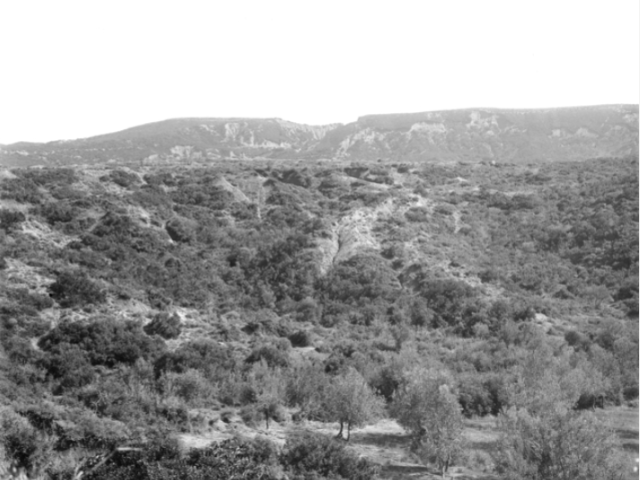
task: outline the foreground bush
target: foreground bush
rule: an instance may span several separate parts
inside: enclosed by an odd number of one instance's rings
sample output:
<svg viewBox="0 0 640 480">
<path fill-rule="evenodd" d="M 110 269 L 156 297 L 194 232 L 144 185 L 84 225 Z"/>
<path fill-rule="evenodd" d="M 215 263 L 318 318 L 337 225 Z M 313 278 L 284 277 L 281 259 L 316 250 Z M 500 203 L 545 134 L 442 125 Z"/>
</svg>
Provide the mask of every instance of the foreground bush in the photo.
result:
<svg viewBox="0 0 640 480">
<path fill-rule="evenodd" d="M 13 462 L 14 466 L 31 474 L 38 474 L 48 459 L 51 452 L 52 445 L 44 435 L 39 434 L 37 430 L 31 426 L 27 419 L 17 414 L 11 409 L 7 407 L 0 407 L 0 443 L 1 451 L 6 456 L 9 461 Z"/>
<path fill-rule="evenodd" d="M 141 451 L 134 450 L 115 454 L 108 462 L 82 478 L 88 480 L 170 480 L 174 479 L 205 480 L 253 479 L 258 480 L 275 480 L 281 477 L 277 463 L 277 450 L 271 443 L 260 439 L 246 442 L 236 439 L 232 439 L 201 449 L 194 449 L 185 457 L 181 457 L 176 442 L 166 441 L 159 441 Z"/>
<path fill-rule="evenodd" d="M 357 456 L 347 450 L 343 442 L 322 435 L 305 432 L 288 439 L 281 457 L 281 462 L 286 469 L 294 474 L 293 479 L 300 480 L 312 478 L 319 480 L 324 478 L 358 480 L 372 480 L 377 473 L 376 467 L 366 460 L 357 458 Z"/>
<path fill-rule="evenodd" d="M 249 441 L 230 439 L 203 449 L 193 449 L 186 456 L 182 456 L 175 441 L 165 439 L 154 441 L 141 450 L 135 449 L 113 453 L 102 465 L 92 469 L 88 464 L 83 468 L 85 480 L 168 480 L 173 479 L 206 480 L 226 480 L 233 479 L 256 480 L 274 480 L 286 478 L 293 480 L 372 480 L 377 473 L 377 469 L 364 459 L 359 459 L 347 450 L 342 442 L 317 434 L 305 433 L 288 439 L 283 451 L 279 453 L 277 447 L 269 441 L 259 438 Z"/>
<path fill-rule="evenodd" d="M 609 429 L 592 414 L 576 412 L 558 408 L 546 411 L 540 416 L 531 415 L 525 410 L 510 409 L 501 419 L 502 436 L 499 442 L 499 453 L 496 459 L 496 467 L 502 478 L 512 480 L 553 480 L 560 479 L 611 480 L 624 478 L 623 470 L 624 466 L 616 447 L 616 441 Z"/>
</svg>

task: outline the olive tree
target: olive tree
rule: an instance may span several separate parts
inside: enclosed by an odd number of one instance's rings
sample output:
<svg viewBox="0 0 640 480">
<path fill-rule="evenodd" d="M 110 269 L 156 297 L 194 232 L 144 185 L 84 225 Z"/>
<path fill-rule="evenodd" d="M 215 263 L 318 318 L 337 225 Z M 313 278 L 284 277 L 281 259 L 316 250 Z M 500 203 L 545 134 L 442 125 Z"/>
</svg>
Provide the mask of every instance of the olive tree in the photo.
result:
<svg viewBox="0 0 640 480">
<path fill-rule="evenodd" d="M 449 467 L 462 452 L 462 438 L 463 422 L 461 408 L 456 397 L 450 390 L 449 385 L 451 381 L 446 373 L 439 371 L 417 371 L 408 375 L 394 397 L 391 407 L 392 416 L 396 418 L 399 424 L 411 433 L 413 437 L 413 443 L 412 450 L 424 461 L 435 463 L 444 478 Z"/>
<path fill-rule="evenodd" d="M 251 386 L 256 396 L 255 401 L 257 410 L 262 413 L 265 419 L 266 429 L 269 429 L 269 420 L 276 418 L 278 413 L 285 401 L 285 393 L 286 386 L 284 374 L 279 368 L 270 368 L 263 358 L 259 363 L 254 364 L 248 374 L 247 380 Z"/>
<path fill-rule="evenodd" d="M 383 412 L 384 400 L 373 392 L 363 377 L 354 368 L 349 368 L 345 373 L 335 378 L 326 389 L 324 403 L 327 420 L 339 422 L 341 426 L 336 438 L 343 438 L 344 426 L 348 427 L 346 441 L 349 441 L 352 427 L 362 426 L 381 417 Z"/>
<path fill-rule="evenodd" d="M 614 480 L 625 478 L 623 471 L 625 462 L 617 447 L 617 442 L 611 430 L 593 414 L 589 412 L 577 412 L 558 405 L 536 415 L 532 414 L 525 409 L 512 408 L 499 417 L 499 424 L 501 431 L 496 458 L 496 469 L 502 478 L 513 480 L 562 480 L 566 479 L 599 480 Z"/>
</svg>

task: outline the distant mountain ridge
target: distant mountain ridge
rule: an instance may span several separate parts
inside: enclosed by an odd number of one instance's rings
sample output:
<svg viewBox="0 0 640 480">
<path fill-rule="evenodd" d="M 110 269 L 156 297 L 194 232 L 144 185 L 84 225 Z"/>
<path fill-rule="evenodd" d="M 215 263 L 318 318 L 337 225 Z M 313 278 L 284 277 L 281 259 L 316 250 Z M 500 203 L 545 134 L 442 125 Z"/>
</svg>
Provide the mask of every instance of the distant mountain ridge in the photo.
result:
<svg viewBox="0 0 640 480">
<path fill-rule="evenodd" d="M 10 166 L 120 163 L 161 164 L 180 162 L 205 162 L 218 159 L 340 159 L 356 161 L 368 161 L 380 159 L 398 161 L 527 163 L 544 161 L 579 160 L 601 157 L 624 157 L 638 154 L 638 105 L 605 105 L 599 106 L 522 110 L 483 108 L 400 114 L 366 115 L 352 123 L 317 126 L 304 125 L 279 119 L 219 118 L 187 118 L 167 120 L 143 125 L 116 132 L 83 139 L 42 143 L 22 143 L 0 146 L 0 165 Z"/>
</svg>

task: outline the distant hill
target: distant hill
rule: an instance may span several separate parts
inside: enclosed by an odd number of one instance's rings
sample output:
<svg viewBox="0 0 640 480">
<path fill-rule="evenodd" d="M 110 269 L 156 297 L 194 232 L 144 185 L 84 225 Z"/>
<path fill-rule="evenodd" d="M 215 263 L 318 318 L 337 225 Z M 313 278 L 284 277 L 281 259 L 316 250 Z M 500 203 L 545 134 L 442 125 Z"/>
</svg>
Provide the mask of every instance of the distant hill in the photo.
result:
<svg viewBox="0 0 640 480">
<path fill-rule="evenodd" d="M 636 155 L 638 151 L 638 105 L 607 105 L 601 106 L 524 110 L 507 110 L 484 108 L 404 114 L 366 115 L 352 123 L 317 126 L 302 125 L 278 119 L 198 118 L 175 119 L 143 125 L 118 132 L 84 139 L 43 143 L 22 143 L 0 146 L 0 165 L 10 166 L 133 163 L 150 165 L 180 162 L 204 162 L 217 159 L 313 159 L 326 158 L 362 161 L 379 159 L 436 162 L 470 162 L 527 163 Z"/>
</svg>

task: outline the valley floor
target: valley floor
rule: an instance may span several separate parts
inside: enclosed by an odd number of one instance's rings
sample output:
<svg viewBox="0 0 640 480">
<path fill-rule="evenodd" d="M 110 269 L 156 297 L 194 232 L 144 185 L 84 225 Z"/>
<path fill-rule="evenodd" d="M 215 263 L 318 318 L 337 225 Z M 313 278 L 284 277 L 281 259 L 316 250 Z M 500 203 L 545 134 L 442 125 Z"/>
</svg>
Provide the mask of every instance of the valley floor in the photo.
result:
<svg viewBox="0 0 640 480">
<path fill-rule="evenodd" d="M 422 465 L 409 453 L 410 437 L 394 420 L 385 419 L 366 427 L 353 430 L 349 444 L 350 448 L 359 455 L 366 458 L 382 467 L 381 478 L 397 480 L 409 479 L 416 480 L 425 480 L 441 478 L 435 468 Z M 220 412 L 211 411 L 207 420 L 208 428 L 181 435 L 180 440 L 184 448 L 202 448 L 212 443 L 235 437 L 254 438 L 259 436 L 268 439 L 281 446 L 285 443 L 287 435 L 297 431 L 311 431 L 333 436 L 337 434 L 338 425 L 312 421 L 279 423 L 271 421 L 268 430 L 263 422 L 254 428 L 246 426 L 238 415 L 227 415 L 226 422 L 221 420 Z M 488 480 L 498 478 L 490 473 L 493 467 L 492 456 L 499 436 L 496 417 L 489 416 L 480 418 L 466 419 L 465 424 L 464 437 L 466 445 L 464 457 L 460 463 L 449 470 L 449 477 L 461 480 L 465 479 Z M 638 456 L 639 413 L 638 408 L 625 406 L 606 409 L 598 412 L 619 435 L 624 449 L 628 453 L 629 471 L 633 468 L 634 461 Z"/>
</svg>

